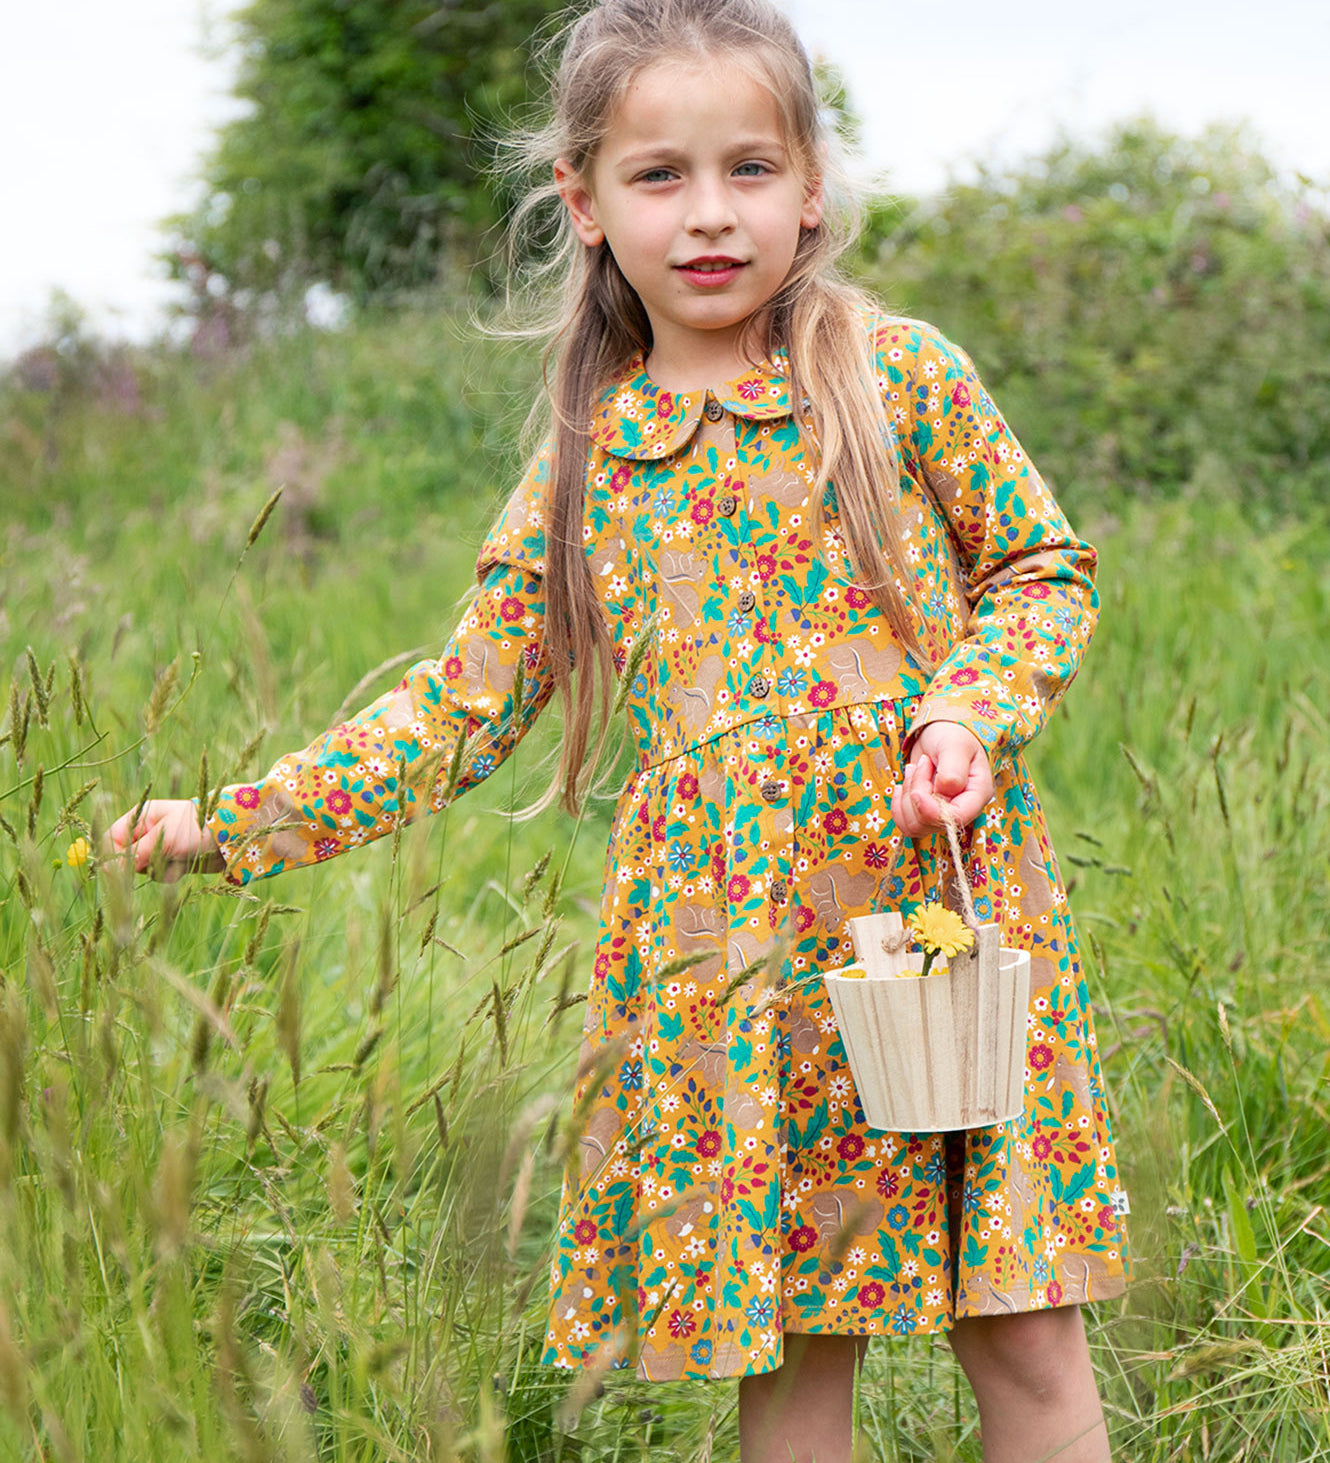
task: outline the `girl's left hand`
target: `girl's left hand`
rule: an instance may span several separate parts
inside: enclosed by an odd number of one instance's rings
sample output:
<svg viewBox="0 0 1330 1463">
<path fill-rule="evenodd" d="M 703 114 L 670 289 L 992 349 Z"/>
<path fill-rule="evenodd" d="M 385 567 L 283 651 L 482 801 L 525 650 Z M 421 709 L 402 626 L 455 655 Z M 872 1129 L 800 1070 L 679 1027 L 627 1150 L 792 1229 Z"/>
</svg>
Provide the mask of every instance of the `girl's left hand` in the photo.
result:
<svg viewBox="0 0 1330 1463">
<path fill-rule="evenodd" d="M 986 753 L 978 738 L 960 723 L 942 721 L 926 724 L 912 745 L 902 783 L 894 791 L 891 811 L 900 830 L 912 838 L 943 826 L 942 803 L 945 799 L 958 826 L 968 826 L 992 797 L 995 785 Z"/>
</svg>

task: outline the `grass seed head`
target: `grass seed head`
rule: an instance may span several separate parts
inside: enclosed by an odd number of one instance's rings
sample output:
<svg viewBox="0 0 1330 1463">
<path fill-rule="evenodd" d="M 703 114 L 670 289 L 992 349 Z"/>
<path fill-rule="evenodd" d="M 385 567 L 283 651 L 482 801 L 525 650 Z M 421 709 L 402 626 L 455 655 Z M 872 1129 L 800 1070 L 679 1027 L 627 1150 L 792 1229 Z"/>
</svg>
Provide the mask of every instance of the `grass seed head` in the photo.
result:
<svg viewBox="0 0 1330 1463">
<path fill-rule="evenodd" d="M 280 487 L 273 491 L 253 521 L 247 535 L 245 547 L 247 551 L 256 542 L 277 506 L 283 494 L 283 488 Z"/>
<path fill-rule="evenodd" d="M 32 707 L 32 696 L 30 691 L 20 697 L 17 680 L 11 683 L 10 712 L 10 736 L 14 749 L 17 763 L 21 768 L 25 755 L 30 716 Z"/>
<path fill-rule="evenodd" d="M 28 1396 L 27 1385 L 28 1364 L 15 1339 L 8 1310 L 0 1299 L 0 1400 L 16 1424 L 26 1430 L 30 1425 L 27 1401 Z"/>
<path fill-rule="evenodd" d="M 146 733 L 151 734 L 157 731 L 165 717 L 170 700 L 179 679 L 180 664 L 177 656 L 157 674 L 152 691 L 144 712 L 144 727 Z"/>
<path fill-rule="evenodd" d="M 68 655 L 68 663 L 71 703 L 76 727 L 81 727 L 88 716 L 86 701 L 85 683 L 86 671 L 80 658 L 73 650 Z"/>
<path fill-rule="evenodd" d="M 26 651 L 26 662 L 37 705 L 39 722 L 44 727 L 49 726 L 49 696 L 48 683 L 43 677 L 33 649 L 30 645 Z"/>
<path fill-rule="evenodd" d="M 335 1220 L 342 1225 L 348 1225 L 356 1215 L 356 1191 L 355 1182 L 348 1165 L 345 1147 L 340 1143 L 335 1143 L 330 1152 L 327 1185 L 329 1200 Z"/>
</svg>

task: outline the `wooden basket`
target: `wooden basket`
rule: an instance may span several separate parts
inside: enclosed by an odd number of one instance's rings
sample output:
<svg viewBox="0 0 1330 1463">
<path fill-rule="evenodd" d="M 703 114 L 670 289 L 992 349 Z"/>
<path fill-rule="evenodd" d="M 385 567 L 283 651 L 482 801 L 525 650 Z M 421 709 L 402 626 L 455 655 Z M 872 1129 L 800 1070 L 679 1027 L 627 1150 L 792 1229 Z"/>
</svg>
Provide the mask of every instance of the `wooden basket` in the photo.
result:
<svg viewBox="0 0 1330 1463">
<path fill-rule="evenodd" d="M 867 971 L 864 978 L 846 978 L 833 969 L 824 976 L 867 1122 L 871 1128 L 894 1132 L 936 1132 L 993 1126 L 1019 1116 L 1023 1109 L 1030 965 L 1027 952 L 1000 947 L 997 924 L 978 926 L 974 948 L 950 959 L 946 972 L 920 978 L 923 956 L 904 950 L 905 936 L 900 914 L 888 913 L 848 920 L 858 963 Z"/>
</svg>

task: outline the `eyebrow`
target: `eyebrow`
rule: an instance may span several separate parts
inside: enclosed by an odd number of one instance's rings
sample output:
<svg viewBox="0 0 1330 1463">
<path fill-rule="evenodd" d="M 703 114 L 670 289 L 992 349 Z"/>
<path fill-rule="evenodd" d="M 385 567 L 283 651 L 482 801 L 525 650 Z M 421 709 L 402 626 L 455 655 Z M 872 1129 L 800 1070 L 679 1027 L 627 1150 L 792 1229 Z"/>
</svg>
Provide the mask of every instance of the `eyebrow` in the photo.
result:
<svg viewBox="0 0 1330 1463">
<path fill-rule="evenodd" d="M 672 144 L 664 143 L 638 149 L 615 160 L 615 166 L 625 168 L 638 167 L 648 162 L 662 164 L 679 161 L 685 157 L 685 150 Z M 775 153 L 785 157 L 788 151 L 784 143 L 776 136 L 755 136 L 740 139 L 727 150 L 733 157 L 744 157 L 754 154 L 769 155 Z"/>
</svg>

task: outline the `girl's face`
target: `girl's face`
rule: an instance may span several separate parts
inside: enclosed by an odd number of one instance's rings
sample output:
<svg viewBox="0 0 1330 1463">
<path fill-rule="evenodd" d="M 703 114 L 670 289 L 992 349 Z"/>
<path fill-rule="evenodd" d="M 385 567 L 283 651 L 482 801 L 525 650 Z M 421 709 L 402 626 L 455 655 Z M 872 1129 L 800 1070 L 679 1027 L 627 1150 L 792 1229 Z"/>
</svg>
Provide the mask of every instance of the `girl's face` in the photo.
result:
<svg viewBox="0 0 1330 1463">
<path fill-rule="evenodd" d="M 820 189 L 800 174 L 784 142 L 774 95 L 739 67 L 666 61 L 644 69 L 631 83 L 586 174 L 579 174 L 563 159 L 554 172 L 579 240 L 592 248 L 606 240 L 623 274 L 639 295 L 651 324 L 654 341 L 647 366 L 655 383 L 680 392 L 728 379 L 745 368 L 739 341 L 744 324 L 782 287 L 793 261 L 801 229 L 816 227 L 822 217 Z"/>
</svg>

